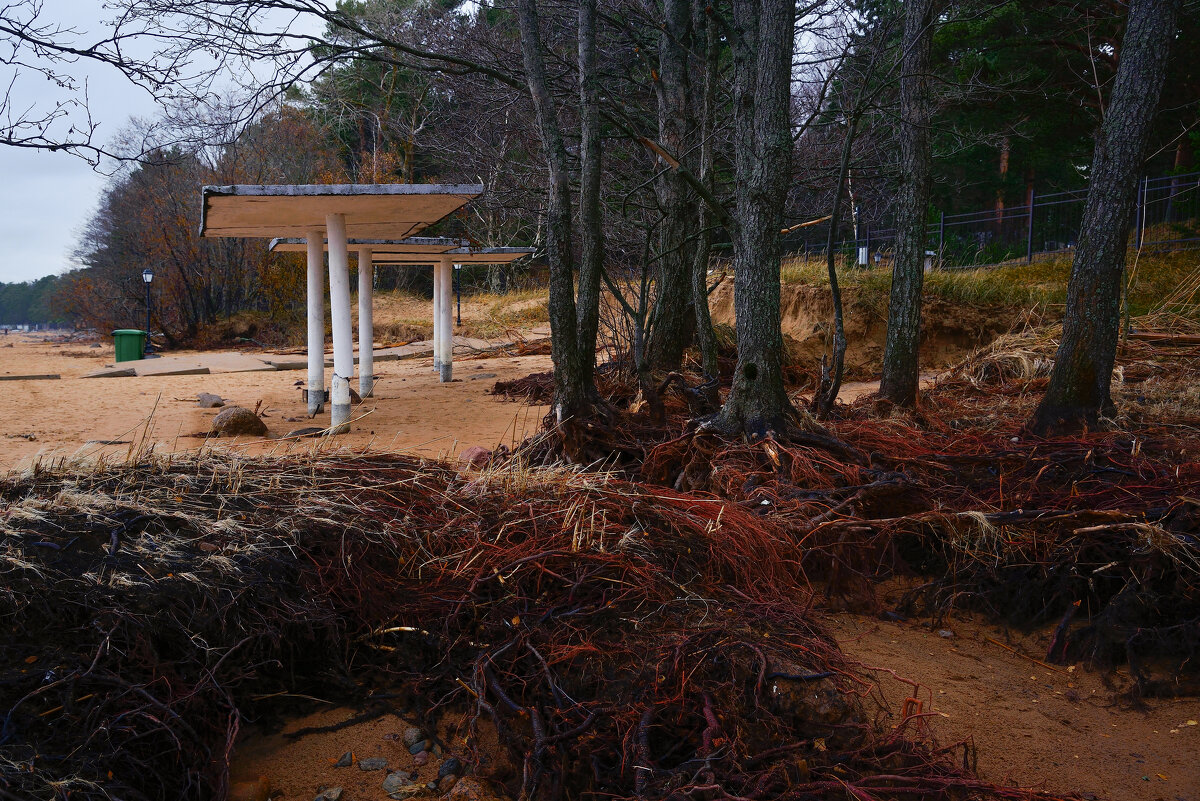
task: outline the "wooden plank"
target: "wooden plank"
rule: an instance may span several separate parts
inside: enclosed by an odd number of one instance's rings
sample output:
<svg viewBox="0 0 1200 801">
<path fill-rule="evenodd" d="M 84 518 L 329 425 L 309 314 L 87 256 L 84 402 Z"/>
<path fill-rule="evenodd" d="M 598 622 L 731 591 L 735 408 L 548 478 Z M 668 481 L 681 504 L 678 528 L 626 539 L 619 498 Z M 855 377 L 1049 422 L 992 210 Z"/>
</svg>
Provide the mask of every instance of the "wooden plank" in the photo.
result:
<svg viewBox="0 0 1200 801">
<path fill-rule="evenodd" d="M 1131 332 L 1128 337 L 1135 340 L 1158 344 L 1183 346 L 1200 345 L 1200 335 L 1192 334 L 1179 334 L 1148 332 Z"/>
</svg>

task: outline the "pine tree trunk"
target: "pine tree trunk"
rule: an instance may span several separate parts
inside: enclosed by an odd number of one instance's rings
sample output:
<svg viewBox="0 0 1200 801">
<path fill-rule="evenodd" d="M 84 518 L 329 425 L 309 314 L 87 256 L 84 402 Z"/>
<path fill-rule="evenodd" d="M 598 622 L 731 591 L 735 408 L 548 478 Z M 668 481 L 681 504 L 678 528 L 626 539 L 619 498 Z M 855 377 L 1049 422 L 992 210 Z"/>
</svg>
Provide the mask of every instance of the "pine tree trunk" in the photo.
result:
<svg viewBox="0 0 1200 801">
<path fill-rule="evenodd" d="M 905 13 L 901 60 L 899 141 L 900 147 L 900 175 L 896 198 L 896 244 L 886 340 L 879 395 L 899 406 L 912 407 L 916 402 L 919 378 L 918 358 L 921 322 L 921 307 L 927 232 L 926 214 L 930 196 L 931 154 L 929 132 L 931 117 L 928 78 L 931 59 L 933 0 L 907 0 L 904 4 Z"/>
<path fill-rule="evenodd" d="M 663 217 L 659 230 L 659 252 L 656 267 L 656 298 L 651 322 L 650 363 L 652 368 L 663 371 L 678 370 L 691 333 L 690 284 L 689 228 L 694 222 L 694 205 L 687 182 L 676 170 L 663 170 L 656 180 L 656 190 Z M 658 109 L 659 143 L 678 158 L 686 152 L 691 113 L 689 78 L 687 63 L 690 40 L 690 0 L 663 0 L 664 18 L 659 41 L 659 75 L 655 85 Z"/>
<path fill-rule="evenodd" d="M 1170 46 L 1174 37 L 1179 0 L 1131 0 L 1112 97 L 1097 137 L 1091 172 L 1091 180 L 1069 283 L 1063 332 L 1047 391 L 1029 425 L 1035 433 L 1076 430 L 1097 424 L 1099 415 L 1112 413 L 1110 383 L 1119 334 L 1122 279 L 1140 175 L 1151 128 L 1165 76 Z"/>
<path fill-rule="evenodd" d="M 780 263 L 779 240 L 792 148 L 789 118 L 794 4 L 785 0 L 733 0 L 733 25 L 738 38 L 734 43 L 734 137 L 735 145 L 736 223 L 734 237 L 735 307 L 739 353 L 731 390 L 713 427 L 724 432 L 757 435 L 786 430 L 786 417 L 791 410 L 784 387 L 782 371 L 782 336 L 780 326 Z"/>
<path fill-rule="evenodd" d="M 574 291 L 570 189 L 568 159 L 553 100 L 548 89 L 535 0 L 518 0 L 518 17 L 522 52 L 528 83 L 547 160 L 549 180 L 549 192 L 546 214 L 546 250 L 550 276 L 549 299 L 548 303 L 551 329 L 551 353 L 554 366 L 555 389 L 553 410 L 559 423 L 590 412 L 591 384 L 585 381 L 581 355 L 577 340 L 577 318 Z"/>
<path fill-rule="evenodd" d="M 578 16 L 578 64 L 580 87 L 581 164 L 579 214 L 581 241 L 578 299 L 578 357 L 580 365 L 580 379 L 589 392 L 594 384 L 595 357 L 599 320 L 600 290 L 604 251 L 601 211 L 601 176 L 602 148 L 595 67 L 597 0 L 580 0 Z"/>
</svg>

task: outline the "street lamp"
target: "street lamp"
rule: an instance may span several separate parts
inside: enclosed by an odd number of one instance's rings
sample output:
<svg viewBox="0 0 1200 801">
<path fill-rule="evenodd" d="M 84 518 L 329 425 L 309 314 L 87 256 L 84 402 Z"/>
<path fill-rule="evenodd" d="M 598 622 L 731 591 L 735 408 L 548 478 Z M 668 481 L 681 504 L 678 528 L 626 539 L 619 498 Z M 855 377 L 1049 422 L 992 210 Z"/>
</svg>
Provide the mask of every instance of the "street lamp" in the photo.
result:
<svg viewBox="0 0 1200 801">
<path fill-rule="evenodd" d="M 142 272 L 142 279 L 145 285 L 146 293 L 146 324 L 145 353 L 151 353 L 150 333 L 151 323 L 151 297 L 150 290 L 154 275 L 153 270 L 147 266 Z"/>
<path fill-rule="evenodd" d="M 462 326 L 461 317 L 461 264 L 455 264 L 453 274 L 457 308 L 457 325 Z"/>
</svg>

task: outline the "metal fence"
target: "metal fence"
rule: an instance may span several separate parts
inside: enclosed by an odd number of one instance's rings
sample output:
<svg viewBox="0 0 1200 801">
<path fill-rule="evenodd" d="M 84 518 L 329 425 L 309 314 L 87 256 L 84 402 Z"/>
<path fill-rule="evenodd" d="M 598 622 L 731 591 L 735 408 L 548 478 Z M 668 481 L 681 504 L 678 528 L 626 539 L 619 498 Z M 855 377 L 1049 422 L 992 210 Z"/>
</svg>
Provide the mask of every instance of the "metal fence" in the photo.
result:
<svg viewBox="0 0 1200 801">
<path fill-rule="evenodd" d="M 1074 249 L 1081 223 L 1087 189 L 1038 195 L 1031 192 L 1027 204 L 952 215 L 942 214 L 930 224 L 927 245 L 927 263 L 951 269 L 993 265 L 1018 261 L 1032 262 L 1036 257 L 1068 252 Z M 1130 238 L 1130 247 L 1160 251 L 1200 247 L 1200 172 L 1144 179 L 1139 186 L 1135 222 Z M 837 251 L 848 263 L 862 265 L 890 263 L 895 241 L 895 228 L 875 227 L 860 221 L 857 238 L 838 239 Z M 785 250 L 816 256 L 825 252 L 828 233 L 827 223 L 784 237 Z"/>
</svg>

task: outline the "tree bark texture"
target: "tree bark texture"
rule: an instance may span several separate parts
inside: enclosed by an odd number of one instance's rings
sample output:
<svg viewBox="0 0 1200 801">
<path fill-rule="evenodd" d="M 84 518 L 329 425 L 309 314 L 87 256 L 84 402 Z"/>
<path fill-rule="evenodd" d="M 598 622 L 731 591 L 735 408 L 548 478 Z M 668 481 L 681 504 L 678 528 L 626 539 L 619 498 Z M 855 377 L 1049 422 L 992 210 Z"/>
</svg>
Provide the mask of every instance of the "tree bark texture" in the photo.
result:
<svg viewBox="0 0 1200 801">
<path fill-rule="evenodd" d="M 578 16 L 578 60 L 580 103 L 581 159 L 579 222 L 581 241 L 578 298 L 578 347 L 580 364 L 580 379 L 590 393 L 594 383 L 595 354 L 599 321 L 600 290 L 604 253 L 601 207 L 601 175 L 602 151 L 596 68 L 596 30 L 597 0 L 580 0 Z"/>
<path fill-rule="evenodd" d="M 692 301 L 696 318 L 696 338 L 701 354 L 701 365 L 706 379 L 704 395 L 705 400 L 714 410 L 719 404 L 717 381 L 719 375 L 718 348 L 710 311 L 707 278 L 712 239 L 712 214 L 706 202 L 697 205 L 697 224 L 699 231 L 692 264 Z M 702 34 L 705 46 L 702 83 L 693 89 L 697 96 L 695 105 L 699 110 L 698 133 L 700 141 L 699 179 L 711 190 L 712 184 L 713 154 L 712 137 L 715 112 L 718 59 L 718 40 L 715 26 L 707 17 L 705 0 L 695 0 L 693 8 L 693 31 L 697 41 Z"/>
<path fill-rule="evenodd" d="M 691 289 L 689 280 L 691 228 L 695 221 L 695 201 L 684 178 L 675 169 L 663 169 L 656 180 L 656 194 L 663 217 L 659 230 L 659 251 L 656 263 L 656 299 L 651 323 L 650 360 L 652 368 L 667 371 L 679 369 L 691 332 L 691 316 L 689 312 Z M 688 58 L 691 40 L 691 10 L 689 0 L 663 0 L 664 19 L 659 39 L 659 75 L 655 84 L 658 112 L 659 142 L 678 159 L 688 150 L 688 135 L 692 128 L 692 116 Z"/>
<path fill-rule="evenodd" d="M 553 409 L 559 423 L 589 411 L 591 397 L 590 382 L 584 381 L 583 356 L 593 354 L 582 354 L 577 342 L 577 317 L 574 293 L 571 193 L 568 159 L 553 99 L 548 88 L 536 4 L 536 0 L 518 0 L 517 8 L 522 53 L 528 84 L 547 161 L 549 180 L 549 192 L 546 214 L 546 249 L 550 278 L 548 306 L 551 326 L 551 348 L 554 367 L 555 394 Z"/>
<path fill-rule="evenodd" d="M 735 304 L 738 356 L 732 387 L 714 425 L 718 430 L 756 435 L 785 430 L 787 417 L 791 409 L 784 387 L 782 371 L 782 336 L 780 326 L 780 263 L 779 238 L 790 168 L 792 143 L 789 121 L 794 4 L 785 0 L 733 0 L 733 26 L 738 37 L 734 44 L 734 124 L 736 199 L 736 222 L 733 234 Z"/>
<path fill-rule="evenodd" d="M 1170 47 L 1175 37 L 1179 0 L 1131 0 L 1120 55 L 1120 61 L 1108 108 L 1099 130 L 1092 163 L 1091 179 L 1068 288 L 1063 334 L 1047 390 L 1029 425 L 1035 433 L 1072 430 L 1097 425 L 1099 414 L 1112 412 L 1110 385 L 1119 334 L 1122 279 L 1138 187 L 1150 131 L 1164 81 Z"/>
<path fill-rule="evenodd" d="M 930 70 L 934 0 L 905 0 L 900 79 L 900 174 L 896 196 L 896 243 L 886 339 L 879 395 L 897 405 L 911 408 L 916 402 L 919 378 L 918 356 L 921 324 L 921 307 L 927 234 L 927 209 L 929 201 L 932 162 L 929 131 L 931 108 L 928 74 Z"/>
</svg>

